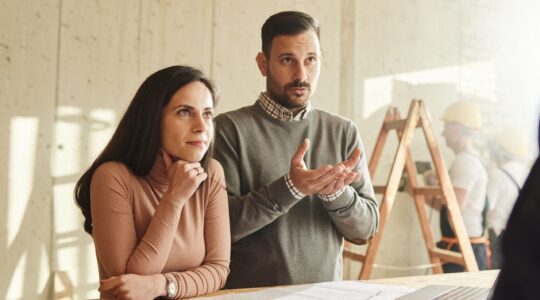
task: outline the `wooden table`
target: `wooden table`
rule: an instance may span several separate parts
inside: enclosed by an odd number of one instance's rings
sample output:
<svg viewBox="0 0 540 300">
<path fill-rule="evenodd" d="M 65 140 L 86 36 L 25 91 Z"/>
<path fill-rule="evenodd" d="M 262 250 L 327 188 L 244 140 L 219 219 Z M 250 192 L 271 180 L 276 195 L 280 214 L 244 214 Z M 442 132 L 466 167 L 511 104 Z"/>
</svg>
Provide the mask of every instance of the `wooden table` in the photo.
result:
<svg viewBox="0 0 540 300">
<path fill-rule="evenodd" d="M 499 270 L 488 270 L 490 271 L 468 272 L 444 274 L 439 274 L 420 276 L 400 277 L 392 278 L 374 279 L 363 281 L 361 282 L 372 283 L 405 286 L 416 289 L 431 285 L 447 285 L 460 286 L 483 287 L 490 288 L 495 281 L 498 274 Z M 199 298 L 203 298 L 213 296 L 244 293 L 247 292 L 252 292 L 264 289 L 275 288 L 273 287 L 259 287 L 255 288 L 235 289 L 218 291 L 210 294 L 198 297 Z"/>
</svg>

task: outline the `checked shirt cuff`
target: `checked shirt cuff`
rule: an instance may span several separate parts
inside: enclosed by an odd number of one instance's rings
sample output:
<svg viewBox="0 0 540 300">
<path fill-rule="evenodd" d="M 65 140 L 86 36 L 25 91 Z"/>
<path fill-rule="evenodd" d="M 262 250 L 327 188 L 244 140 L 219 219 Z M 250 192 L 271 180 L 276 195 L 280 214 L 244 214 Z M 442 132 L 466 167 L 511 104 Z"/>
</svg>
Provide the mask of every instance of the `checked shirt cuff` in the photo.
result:
<svg viewBox="0 0 540 300">
<path fill-rule="evenodd" d="M 320 194 L 318 195 L 320 199 L 327 202 L 331 202 L 335 200 L 341 196 L 347 187 L 346 185 L 339 190 L 332 194 L 326 195 L 322 195 Z"/>
<path fill-rule="evenodd" d="M 285 176 L 285 180 L 286 184 L 289 189 L 291 193 L 295 198 L 295 199 L 299 200 L 305 197 L 306 195 L 298 190 L 294 185 L 294 184 L 291 179 L 289 174 L 288 172 Z"/>
</svg>

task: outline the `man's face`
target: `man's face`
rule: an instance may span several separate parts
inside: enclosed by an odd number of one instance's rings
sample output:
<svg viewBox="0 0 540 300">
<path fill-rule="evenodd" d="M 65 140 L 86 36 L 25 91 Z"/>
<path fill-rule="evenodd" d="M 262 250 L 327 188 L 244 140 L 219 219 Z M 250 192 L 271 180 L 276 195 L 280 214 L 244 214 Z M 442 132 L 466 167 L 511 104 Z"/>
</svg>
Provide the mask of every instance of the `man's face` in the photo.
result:
<svg viewBox="0 0 540 300">
<path fill-rule="evenodd" d="M 267 91 L 273 99 L 282 105 L 294 111 L 307 106 L 310 97 L 316 91 L 320 70 L 320 64 L 321 54 L 319 42 L 315 32 L 310 30 L 296 35 L 283 35 L 277 36 L 273 39 L 268 59 L 264 54 L 260 53 L 257 57 L 257 61 L 262 74 L 267 77 Z"/>
<path fill-rule="evenodd" d="M 461 127 L 461 125 L 455 122 L 445 122 L 444 124 L 444 128 L 442 134 L 445 139 L 446 143 L 447 146 L 452 149 L 456 148 L 459 144 L 462 138 Z"/>
</svg>

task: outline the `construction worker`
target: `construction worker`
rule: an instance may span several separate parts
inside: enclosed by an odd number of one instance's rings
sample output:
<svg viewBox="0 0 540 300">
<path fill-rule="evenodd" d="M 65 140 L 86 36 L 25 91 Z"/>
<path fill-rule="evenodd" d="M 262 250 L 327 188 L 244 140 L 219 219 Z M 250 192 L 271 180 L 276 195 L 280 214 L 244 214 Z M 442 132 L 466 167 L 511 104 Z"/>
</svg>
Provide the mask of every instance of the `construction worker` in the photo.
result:
<svg viewBox="0 0 540 300">
<path fill-rule="evenodd" d="M 523 184 L 529 172 L 529 167 L 525 164 L 525 159 L 528 153 L 529 147 L 529 141 L 526 134 L 520 129 L 508 127 L 504 129 L 495 136 L 492 142 L 491 149 L 491 156 L 496 166 L 489 174 L 487 192 L 489 204 L 488 220 L 488 229 L 491 251 L 491 269 L 498 269 L 501 267 L 502 257 L 500 242 L 506 226 L 509 217 L 515 202 Z"/>
<path fill-rule="evenodd" d="M 504 260 L 497 278 L 495 286 L 490 296 L 490 300 L 511 299 L 538 299 L 538 288 L 540 281 L 538 274 L 538 270 L 540 270 L 540 241 L 540 197 L 540 157 L 538 157 L 535 162 L 521 190 L 510 215 L 502 241 L 503 256 Z M 537 140 L 540 147 L 540 135 Z M 540 125 L 538 129 L 540 132 Z"/>
<path fill-rule="evenodd" d="M 453 185 L 456 197 L 467 233 L 470 239 L 473 251 L 480 270 L 487 270 L 487 240 L 484 236 L 485 228 L 485 215 L 488 209 L 488 204 L 486 200 L 487 171 L 483 160 L 474 146 L 474 139 L 482 125 L 480 112 L 477 106 L 469 102 L 459 101 L 450 105 L 446 110 L 442 118 L 444 122 L 444 129 L 442 133 L 447 145 L 455 154 L 455 158 L 449 170 L 450 179 Z M 448 219 L 448 212 L 446 206 L 440 204 L 440 224 L 442 239 L 436 244 L 440 248 L 460 252 L 458 243 L 453 230 Z M 445 273 L 458 272 L 464 271 L 464 267 L 456 264 L 448 263 L 442 265 Z"/>
</svg>

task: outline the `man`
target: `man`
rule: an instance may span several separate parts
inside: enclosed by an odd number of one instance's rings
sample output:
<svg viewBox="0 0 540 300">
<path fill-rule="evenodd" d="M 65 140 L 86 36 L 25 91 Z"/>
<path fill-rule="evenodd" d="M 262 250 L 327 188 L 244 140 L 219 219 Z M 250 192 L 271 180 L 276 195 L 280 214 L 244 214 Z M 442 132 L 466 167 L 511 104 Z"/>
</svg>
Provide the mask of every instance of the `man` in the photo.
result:
<svg viewBox="0 0 540 300">
<path fill-rule="evenodd" d="M 501 270 L 498 277 L 493 294 L 491 299 L 497 300 L 502 299 L 538 299 L 538 288 L 540 284 L 540 277 L 538 273 L 540 269 L 540 218 L 537 218 L 540 214 L 540 157 L 538 157 L 529 174 L 519 194 L 508 221 L 502 241 L 503 260 Z M 540 135 L 538 141 L 540 147 Z"/>
<path fill-rule="evenodd" d="M 488 215 L 488 225 L 491 254 L 491 269 L 498 269 L 501 267 L 502 257 L 500 242 L 505 229 L 509 216 L 523 184 L 530 170 L 524 161 L 528 153 L 529 144 L 527 135 L 519 128 L 508 127 L 504 129 L 495 136 L 493 144 L 491 148 L 491 156 L 496 164 L 496 167 L 489 173 L 488 180 L 487 192 L 490 208 Z"/>
<path fill-rule="evenodd" d="M 262 52 L 255 58 L 262 75 L 266 77 L 266 91 L 261 93 L 255 104 L 216 117 L 216 157 L 223 165 L 228 188 L 232 237 L 231 272 L 225 287 L 232 288 L 297 284 L 341 280 L 343 238 L 360 245 L 373 237 L 378 227 L 378 209 L 367 167 L 362 143 L 354 124 L 349 120 L 312 108 L 310 100 L 317 87 L 321 63 L 321 52 L 319 44 L 319 25 L 311 16 L 300 12 L 281 12 L 270 17 L 262 27 Z"/>
<path fill-rule="evenodd" d="M 480 270 L 485 270 L 487 266 L 487 255 L 486 240 L 483 236 L 485 228 L 485 215 L 487 211 L 486 191 L 487 179 L 487 172 L 483 161 L 479 153 L 473 145 L 474 135 L 481 127 L 481 118 L 479 108 L 470 102 L 458 101 L 448 107 L 442 119 L 445 123 L 443 133 L 447 146 L 453 151 L 456 156 L 449 170 L 450 179 L 452 183 L 463 220 L 468 235 Z M 459 251 L 457 240 L 448 220 L 447 207 L 441 206 L 440 223 L 442 240 L 436 245 L 441 248 L 455 251 Z M 451 263 L 443 264 L 444 273 L 459 272 L 464 270 L 463 266 Z"/>
</svg>

